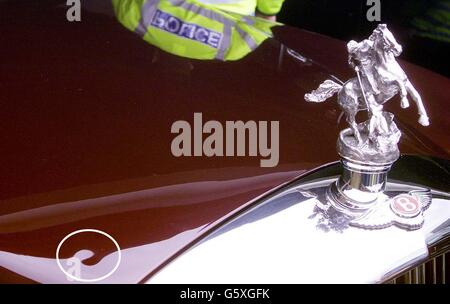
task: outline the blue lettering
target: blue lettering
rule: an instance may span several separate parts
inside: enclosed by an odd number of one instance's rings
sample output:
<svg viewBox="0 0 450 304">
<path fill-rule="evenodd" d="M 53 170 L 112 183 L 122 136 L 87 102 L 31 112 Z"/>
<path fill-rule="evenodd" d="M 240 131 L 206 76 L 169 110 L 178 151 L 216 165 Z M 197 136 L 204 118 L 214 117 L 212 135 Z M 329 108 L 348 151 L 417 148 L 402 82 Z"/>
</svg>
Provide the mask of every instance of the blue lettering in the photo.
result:
<svg viewBox="0 0 450 304">
<path fill-rule="evenodd" d="M 218 48 L 220 41 L 222 37 L 219 33 L 213 32 L 211 32 L 208 38 L 208 39 L 207 43 L 215 48 Z"/>
<path fill-rule="evenodd" d="M 166 28 L 169 32 L 175 33 L 178 32 L 181 26 L 181 24 L 179 20 L 171 16 L 167 19 Z"/>
<path fill-rule="evenodd" d="M 195 26 L 191 24 L 190 24 L 185 23 L 181 25 L 181 28 L 179 33 L 181 37 L 182 36 L 191 39 L 193 39 L 194 35 Z"/>
<path fill-rule="evenodd" d="M 203 28 L 197 28 L 197 29 L 194 36 L 195 38 L 195 40 L 205 43 L 207 40 L 209 32 Z"/>
<path fill-rule="evenodd" d="M 164 18 L 160 15 L 162 15 L 162 12 L 158 10 L 156 13 L 152 22 L 152 25 L 157 26 L 155 27 L 161 28 L 164 24 Z"/>
<path fill-rule="evenodd" d="M 222 34 L 208 29 L 198 25 L 185 22 L 176 17 L 164 12 L 157 10 L 155 14 L 151 24 L 152 26 L 165 31 L 176 35 L 182 37 L 203 43 L 210 46 L 214 48 L 218 48 L 222 37 Z"/>
</svg>

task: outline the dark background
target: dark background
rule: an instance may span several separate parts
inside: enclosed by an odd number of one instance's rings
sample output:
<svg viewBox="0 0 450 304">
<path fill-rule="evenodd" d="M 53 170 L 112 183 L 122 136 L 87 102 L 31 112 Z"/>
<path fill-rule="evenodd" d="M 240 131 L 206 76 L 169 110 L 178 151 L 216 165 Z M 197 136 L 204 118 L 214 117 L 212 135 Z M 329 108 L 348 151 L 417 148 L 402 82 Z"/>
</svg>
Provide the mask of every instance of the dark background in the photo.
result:
<svg viewBox="0 0 450 304">
<path fill-rule="evenodd" d="M 367 0 L 286 0 L 282 10 L 278 16 L 280 22 L 347 41 L 354 39 L 358 41 L 368 37 L 379 22 L 369 22 L 366 16 L 368 8 Z M 440 1 L 432 0 L 381 0 L 381 23 L 386 23 L 404 48 L 402 58 L 432 70 L 449 77 L 450 71 L 447 58 L 449 54 L 449 44 L 441 41 L 419 37 L 412 23 L 414 17 L 426 16 L 426 11 Z"/>
</svg>

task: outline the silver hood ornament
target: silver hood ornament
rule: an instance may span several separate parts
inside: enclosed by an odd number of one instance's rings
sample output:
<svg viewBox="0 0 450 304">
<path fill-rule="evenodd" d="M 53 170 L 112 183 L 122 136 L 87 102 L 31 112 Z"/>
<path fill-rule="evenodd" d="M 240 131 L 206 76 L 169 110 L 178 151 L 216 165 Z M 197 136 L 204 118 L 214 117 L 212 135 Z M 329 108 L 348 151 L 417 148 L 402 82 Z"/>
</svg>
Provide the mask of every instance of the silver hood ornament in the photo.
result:
<svg viewBox="0 0 450 304">
<path fill-rule="evenodd" d="M 336 210 L 352 218 L 350 224 L 365 228 L 382 228 L 397 223 L 401 228 L 414 229 L 420 228 L 423 221 L 422 211 L 425 207 L 416 196 L 407 193 L 399 198 L 388 197 L 384 192 L 387 180 L 387 175 L 392 165 L 400 156 L 398 145 L 401 133 L 394 121 L 394 114 L 383 111 L 383 105 L 395 96 L 400 93 L 402 108 L 409 108 L 408 93 L 417 106 L 419 114 L 419 123 L 424 126 L 429 126 L 429 120 L 421 97 L 408 78 L 396 59 L 402 52 L 402 47 L 396 40 L 385 24 L 380 24 L 368 39 L 361 42 L 351 41 L 347 44 L 350 66 L 356 71 L 356 76 L 342 85 L 332 80 L 327 80 L 311 93 L 304 95 L 307 102 L 323 102 L 337 93 L 339 105 L 343 111 L 350 127 L 341 131 L 336 145 L 344 170 L 338 181 L 330 186 L 327 193 L 327 202 Z M 358 124 L 355 117 L 359 111 L 367 111 L 369 119 Z"/>
</svg>

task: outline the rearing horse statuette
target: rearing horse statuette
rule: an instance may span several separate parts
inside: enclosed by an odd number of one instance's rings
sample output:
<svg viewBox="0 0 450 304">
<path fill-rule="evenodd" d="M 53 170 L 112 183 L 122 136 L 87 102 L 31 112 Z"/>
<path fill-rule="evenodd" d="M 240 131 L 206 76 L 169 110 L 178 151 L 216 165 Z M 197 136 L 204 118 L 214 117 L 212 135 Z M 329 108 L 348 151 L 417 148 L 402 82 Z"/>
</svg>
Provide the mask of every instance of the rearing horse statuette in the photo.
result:
<svg viewBox="0 0 450 304">
<path fill-rule="evenodd" d="M 402 109 L 409 107 L 408 94 L 417 106 L 419 114 L 419 123 L 425 126 L 429 126 L 429 119 L 421 97 L 408 78 L 396 59 L 402 52 L 402 47 L 396 40 L 385 24 L 380 24 L 369 38 L 361 42 L 351 41 L 347 44 L 347 50 L 349 54 L 349 64 L 355 70 L 357 77 L 351 79 L 342 85 L 332 80 L 327 80 L 319 86 L 317 90 L 305 95 L 305 100 L 309 102 L 323 102 L 337 93 L 338 97 L 338 103 L 344 112 L 352 134 L 345 130 L 341 134 L 341 144 L 343 149 L 347 148 L 356 153 L 358 158 L 363 161 L 377 154 L 377 158 L 382 158 L 384 154 L 397 150 L 397 144 L 401 134 L 392 120 L 394 115 L 383 111 L 383 104 L 396 95 L 400 93 Z M 369 115 L 369 121 L 358 124 L 355 119 L 357 112 L 367 110 Z"/>
<path fill-rule="evenodd" d="M 304 95 L 307 102 L 323 102 L 335 94 L 338 93 L 338 103 L 345 114 L 350 127 L 341 131 L 337 143 L 337 149 L 341 158 L 342 172 L 338 179 L 332 182 L 326 190 L 325 195 L 315 203 L 318 210 L 323 211 L 325 220 L 341 226 L 346 225 L 369 229 L 382 229 L 394 225 L 403 229 L 412 230 L 419 229 L 424 223 L 423 212 L 431 202 L 430 192 L 427 188 L 416 192 L 401 193 L 395 196 L 387 191 L 388 173 L 400 155 L 398 144 L 401 134 L 393 119 L 394 115 L 383 110 L 383 105 L 399 93 L 403 109 L 409 107 L 408 94 L 417 105 L 420 118 L 419 123 L 425 126 L 429 125 L 429 119 L 420 96 L 396 60 L 403 50 L 385 24 L 380 24 L 369 38 L 360 42 L 350 41 L 347 45 L 349 63 L 357 75 L 342 85 L 332 80 L 327 80 L 311 93 Z M 368 121 L 356 123 L 356 113 L 364 110 L 368 111 Z M 400 203 L 408 203 L 409 209 L 395 207 Z"/>
</svg>

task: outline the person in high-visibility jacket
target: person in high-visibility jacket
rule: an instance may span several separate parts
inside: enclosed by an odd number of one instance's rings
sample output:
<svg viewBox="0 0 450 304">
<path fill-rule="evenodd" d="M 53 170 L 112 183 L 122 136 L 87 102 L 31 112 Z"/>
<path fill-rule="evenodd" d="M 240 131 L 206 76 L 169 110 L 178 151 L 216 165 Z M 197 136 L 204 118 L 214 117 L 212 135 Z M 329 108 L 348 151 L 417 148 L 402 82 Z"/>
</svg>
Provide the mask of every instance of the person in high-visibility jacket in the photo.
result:
<svg viewBox="0 0 450 304">
<path fill-rule="evenodd" d="M 280 24 L 275 22 L 273 17 L 279 12 L 284 0 L 112 0 L 115 13 L 118 19 L 125 27 L 141 36 L 146 41 L 169 53 L 189 58 L 200 59 L 236 60 L 240 59 L 252 51 L 265 40 L 272 36 L 271 27 Z M 255 15 L 266 18 L 254 18 Z"/>
</svg>

